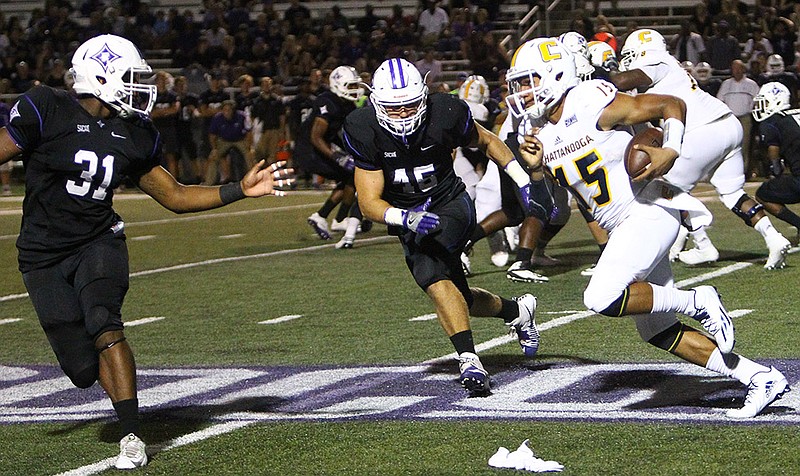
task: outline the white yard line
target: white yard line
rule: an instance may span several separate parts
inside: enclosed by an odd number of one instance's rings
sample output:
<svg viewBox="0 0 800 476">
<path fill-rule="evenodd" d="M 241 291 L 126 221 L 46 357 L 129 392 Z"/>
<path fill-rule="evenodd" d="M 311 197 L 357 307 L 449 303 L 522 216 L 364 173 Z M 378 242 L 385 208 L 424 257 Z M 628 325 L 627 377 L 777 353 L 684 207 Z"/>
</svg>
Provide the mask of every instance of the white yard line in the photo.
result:
<svg viewBox="0 0 800 476">
<path fill-rule="evenodd" d="M 125 328 L 129 327 L 146 324 L 159 321 L 166 319 L 166 317 L 160 316 L 155 317 L 151 317 L 143 318 L 124 323 Z"/>
<path fill-rule="evenodd" d="M 0 319 L 0 325 L 12 323 L 17 322 L 22 320 L 19 318 L 9 318 L 7 319 Z"/>
<path fill-rule="evenodd" d="M 297 319 L 303 317 L 303 315 L 294 314 L 292 315 L 287 315 L 276 318 L 258 322 L 258 324 L 267 324 L 265 325 L 280 323 L 289 321 Z"/>
</svg>

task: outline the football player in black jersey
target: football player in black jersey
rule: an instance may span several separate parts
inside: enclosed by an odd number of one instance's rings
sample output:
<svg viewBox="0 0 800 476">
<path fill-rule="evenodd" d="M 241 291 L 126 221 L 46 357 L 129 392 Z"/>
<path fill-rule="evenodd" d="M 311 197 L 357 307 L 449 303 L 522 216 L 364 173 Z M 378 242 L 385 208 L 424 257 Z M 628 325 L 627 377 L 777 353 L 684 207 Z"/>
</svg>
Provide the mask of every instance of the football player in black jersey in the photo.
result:
<svg viewBox="0 0 800 476">
<path fill-rule="evenodd" d="M 352 66 L 339 66 L 330 73 L 329 80 L 329 90 L 323 91 L 314 101 L 313 109 L 310 115 L 303 119 L 295 145 L 295 164 L 304 171 L 337 181 L 337 186 L 320 209 L 309 217 L 307 221 L 321 239 L 327 240 L 331 238 L 327 217 L 338 204 L 341 208 L 336 218 L 339 222 L 345 222 L 350 213 L 350 208 L 355 202 L 355 188 L 353 184 L 353 157 L 343 151 L 340 133 L 346 116 L 356 108 L 355 102 L 365 93 L 358 73 Z"/>
<path fill-rule="evenodd" d="M 123 428 L 116 468 L 131 469 L 148 463 L 140 433 L 134 357 L 124 335 L 121 308 L 129 283 L 128 259 L 123 222 L 112 208 L 113 190 L 127 177 L 166 208 L 178 213 L 200 211 L 219 207 L 243 198 L 279 194 L 273 187 L 289 185 L 289 170 L 274 165 L 263 169 L 263 161 L 251 169 L 241 182 L 214 187 L 180 185 L 160 164 L 162 158 L 161 139 L 149 116 L 156 94 L 155 86 L 137 83 L 138 76 L 152 71 L 133 43 L 115 35 L 100 35 L 78 46 L 71 63 L 76 96 L 45 86 L 37 86 L 20 96 L 11 109 L 9 125 L 0 130 L 0 165 L 20 154 L 24 164 L 26 189 L 20 235 L 17 241 L 19 268 L 39 320 L 63 371 L 77 388 L 89 388 L 97 380 L 109 396 Z"/>
<path fill-rule="evenodd" d="M 784 84 L 777 82 L 770 82 L 763 85 L 754 100 L 753 117 L 759 124 L 761 143 L 767 147 L 767 155 L 770 162 L 770 170 L 775 177 L 761 184 L 756 193 L 756 197 L 766 210 L 777 218 L 794 226 L 798 231 L 793 244 L 797 247 L 797 240 L 800 235 L 800 216 L 788 209 L 785 204 L 800 204 L 800 109 L 790 110 L 791 102 L 791 93 Z M 784 164 L 789 172 L 784 174 Z"/>
<path fill-rule="evenodd" d="M 490 388 L 489 377 L 476 354 L 468 315 L 501 317 L 516 333 L 523 351 L 528 356 L 534 356 L 538 348 L 539 335 L 534 322 L 536 298 L 529 293 L 510 301 L 482 289 L 469 287 L 461 267 L 460 254 L 476 223 L 475 209 L 462 181 L 454 171 L 452 153 L 458 147 L 478 147 L 515 179 L 525 204 L 530 203 L 530 177 L 515 159 L 511 150 L 496 136 L 475 122 L 466 103 L 451 94 L 429 94 L 424 80 L 414 65 L 403 59 L 394 58 L 383 62 L 373 75 L 370 99 L 373 106 L 357 109 L 348 116 L 344 126 L 344 142 L 356 160 L 355 180 L 359 203 L 366 218 L 389 225 L 389 232 L 400 237 L 407 265 L 416 282 L 434 302 L 439 321 L 455 347 L 459 359 L 462 385 L 474 395 L 487 394 Z"/>
</svg>

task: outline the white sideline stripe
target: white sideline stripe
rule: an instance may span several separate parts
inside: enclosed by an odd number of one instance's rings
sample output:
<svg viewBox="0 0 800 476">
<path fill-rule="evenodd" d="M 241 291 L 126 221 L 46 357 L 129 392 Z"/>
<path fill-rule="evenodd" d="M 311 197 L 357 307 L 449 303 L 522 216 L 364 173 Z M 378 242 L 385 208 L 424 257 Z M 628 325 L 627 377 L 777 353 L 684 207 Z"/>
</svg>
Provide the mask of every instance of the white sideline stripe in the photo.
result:
<svg viewBox="0 0 800 476">
<path fill-rule="evenodd" d="M 731 318 L 736 318 L 744 316 L 753 312 L 753 310 L 751 309 L 739 309 L 737 310 L 729 311 L 728 313 Z"/>
<path fill-rule="evenodd" d="M 221 239 L 233 239 L 243 237 L 247 235 L 239 233 L 238 234 L 222 235 L 217 238 Z"/>
<path fill-rule="evenodd" d="M 130 273 L 130 277 L 136 277 L 162 273 L 166 272 L 193 268 L 207 265 L 248 260 L 276 256 L 300 253 L 310 251 L 315 251 L 334 247 L 336 243 L 318 245 L 302 248 L 289 249 L 257 254 L 213 259 L 161 268 Z M 369 243 L 387 241 L 395 239 L 395 237 L 386 235 L 371 238 L 359 239 L 357 243 Z M 4 296 L 0 296 L 0 302 L 24 298 L 28 297 L 28 293 L 23 293 Z"/>
<path fill-rule="evenodd" d="M 7 324 L 20 321 L 23 319 L 19 318 L 9 318 L 7 319 L 0 319 L 0 325 Z"/>
<path fill-rule="evenodd" d="M 125 222 L 126 228 L 137 226 L 165 224 L 224 218 L 250 215 L 254 214 L 279 212 L 307 208 L 315 208 L 320 206 L 319 202 L 318 203 L 304 204 L 259 209 L 232 212 L 202 213 L 191 216 L 185 216 L 138 222 Z M 1 235 L 0 240 L 7 239 L 16 239 L 17 233 L 12 235 Z M 144 197 L 150 198 L 148 195 Z M 21 208 L 19 212 L 21 215 Z"/>
<path fill-rule="evenodd" d="M 131 237 L 127 237 L 131 241 L 142 241 L 154 239 L 158 236 L 156 235 L 141 235 L 143 236 Z"/>
<path fill-rule="evenodd" d="M 156 317 L 151 317 L 139 319 L 124 323 L 124 327 L 129 327 L 146 324 L 163 320 L 166 318 L 163 316 L 158 316 Z"/>
<path fill-rule="evenodd" d="M 273 324 L 285 322 L 297 319 L 304 316 L 295 314 L 293 315 L 287 315 L 276 318 L 258 322 L 258 324 Z"/>
<path fill-rule="evenodd" d="M 425 321 L 432 320 L 437 318 L 437 314 L 436 313 L 430 313 L 432 314 L 427 314 L 421 315 L 410 319 L 408 320 L 412 322 L 415 321 Z"/>
</svg>

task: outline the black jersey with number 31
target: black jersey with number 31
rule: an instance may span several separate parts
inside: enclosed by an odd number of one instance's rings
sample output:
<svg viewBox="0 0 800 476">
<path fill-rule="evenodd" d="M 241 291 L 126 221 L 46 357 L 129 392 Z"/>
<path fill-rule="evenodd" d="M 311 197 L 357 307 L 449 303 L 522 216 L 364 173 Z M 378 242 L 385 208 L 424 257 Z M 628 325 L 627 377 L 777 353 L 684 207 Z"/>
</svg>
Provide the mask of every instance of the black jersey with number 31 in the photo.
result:
<svg viewBox="0 0 800 476">
<path fill-rule="evenodd" d="M 25 173 L 26 190 L 20 236 L 17 241 L 20 270 L 24 272 L 47 266 L 64 258 L 86 243 L 109 231 L 119 219 L 112 207 L 113 191 L 126 176 L 134 178 L 145 174 L 161 162 L 160 136 L 148 118 L 140 116 L 124 120 L 118 117 L 103 119 L 93 117 L 67 92 L 37 85 L 19 98 L 11 109 L 8 133 L 21 149 Z"/>
<path fill-rule="evenodd" d="M 424 203 L 428 196 L 432 198 L 431 208 L 448 201 L 466 188 L 454 171 L 452 153 L 455 148 L 469 145 L 477 133 L 469 108 L 465 102 L 450 94 L 436 93 L 429 95 L 427 103 L 427 115 L 419 130 L 415 132 L 408 146 L 380 126 L 375 115 L 375 109 L 371 107 L 360 108 L 348 115 L 344 127 L 344 142 L 354 157 L 357 167 L 371 171 L 383 170 L 385 183 L 383 197 L 392 206 L 408 208 Z"/>
</svg>

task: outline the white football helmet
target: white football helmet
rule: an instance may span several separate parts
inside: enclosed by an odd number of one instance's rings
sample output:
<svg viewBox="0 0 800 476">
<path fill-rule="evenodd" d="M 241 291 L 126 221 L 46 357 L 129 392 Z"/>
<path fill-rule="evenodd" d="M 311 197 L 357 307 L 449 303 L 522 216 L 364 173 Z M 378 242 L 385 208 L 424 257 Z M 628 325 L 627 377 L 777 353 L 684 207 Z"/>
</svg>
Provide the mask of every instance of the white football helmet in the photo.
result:
<svg viewBox="0 0 800 476">
<path fill-rule="evenodd" d="M 761 87 L 758 94 L 754 98 L 752 114 L 755 120 L 760 122 L 780 111 L 790 108 L 791 102 L 791 96 L 787 87 L 781 83 L 775 82 L 768 82 Z"/>
<path fill-rule="evenodd" d="M 640 29 L 631 33 L 627 38 L 621 50 L 620 71 L 626 71 L 630 70 L 631 64 L 639 58 L 646 56 L 647 52 L 652 51 L 667 52 L 666 42 L 663 36 L 655 30 L 649 29 Z"/>
<path fill-rule="evenodd" d="M 576 73 L 580 81 L 587 81 L 591 79 L 595 71 L 594 67 L 589 60 L 589 59 L 584 56 L 578 54 L 574 54 L 573 58 L 575 62 L 576 69 Z"/>
<path fill-rule="evenodd" d="M 484 104 L 489 98 L 489 87 L 485 78 L 480 75 L 469 75 L 459 89 L 459 98 L 477 104 Z"/>
<path fill-rule="evenodd" d="M 86 41 L 78 47 L 73 56 L 70 72 L 74 79 L 73 89 L 78 94 L 86 94 L 94 96 L 118 112 L 119 116 L 126 117 L 137 113 L 148 115 L 154 105 L 157 93 L 155 85 L 142 84 L 138 82 L 142 74 L 152 73 L 152 69 L 143 58 L 137 47 L 127 39 L 114 35 L 100 35 Z"/>
<path fill-rule="evenodd" d="M 383 62 L 374 73 L 372 82 L 370 99 L 375 109 L 377 121 L 384 129 L 408 143 L 408 139 L 422 124 L 426 116 L 428 88 L 423 77 L 413 64 L 404 59 L 398 58 L 392 58 Z M 404 111 L 407 115 L 403 116 Z"/>
<path fill-rule="evenodd" d="M 771 75 L 782 74 L 785 70 L 785 66 L 783 58 L 777 54 L 773 54 L 768 57 L 765 68 L 766 75 Z"/>
<path fill-rule="evenodd" d="M 579 83 L 572 53 L 555 38 L 537 38 L 526 42 L 517 49 L 512 58 L 510 68 L 505 72 L 510 92 L 505 101 L 514 117 L 528 116 L 537 119 L 541 117 L 562 98 L 567 91 Z"/>
<path fill-rule="evenodd" d="M 691 73 L 694 78 L 698 81 L 704 83 L 710 80 L 712 76 L 712 69 L 709 63 L 705 62 L 700 62 L 692 68 Z"/>
<path fill-rule="evenodd" d="M 586 57 L 589 56 L 587 52 L 588 48 L 587 41 L 585 37 L 579 33 L 574 31 L 569 31 L 561 34 L 558 39 L 561 43 L 574 54 Z"/>
<path fill-rule="evenodd" d="M 336 68 L 329 74 L 329 86 L 330 90 L 340 97 L 347 100 L 355 102 L 363 96 L 364 92 L 360 76 L 355 68 L 343 65 Z"/>
<path fill-rule="evenodd" d="M 615 51 L 608 43 L 601 41 L 593 41 L 588 43 L 587 52 L 590 61 L 593 66 L 600 67 L 608 71 L 616 71 L 619 67 L 619 63 Z"/>
</svg>

